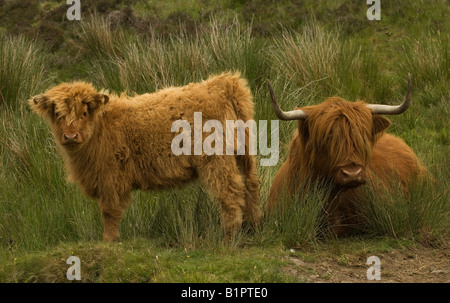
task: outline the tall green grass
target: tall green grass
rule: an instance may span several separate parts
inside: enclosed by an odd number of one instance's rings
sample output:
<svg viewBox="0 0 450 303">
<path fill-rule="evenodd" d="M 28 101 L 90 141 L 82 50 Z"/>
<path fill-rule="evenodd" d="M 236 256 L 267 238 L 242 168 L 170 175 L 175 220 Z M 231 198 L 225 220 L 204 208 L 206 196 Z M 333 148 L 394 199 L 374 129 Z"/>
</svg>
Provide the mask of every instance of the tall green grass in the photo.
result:
<svg viewBox="0 0 450 303">
<path fill-rule="evenodd" d="M 184 188 L 178 189 L 168 189 L 162 192 L 152 193 L 137 192 L 133 193 L 133 197 L 134 203 L 130 206 L 125 215 L 121 224 L 121 232 L 126 237 L 136 237 L 159 238 L 165 246 L 181 246 L 187 248 L 198 248 L 202 247 L 215 248 L 222 246 L 223 232 L 220 221 L 220 208 L 218 202 L 210 199 L 200 186 L 196 183 L 192 183 Z"/>
<path fill-rule="evenodd" d="M 366 224 L 365 230 L 373 235 L 387 235 L 399 239 L 412 239 L 423 244 L 432 246 L 442 244 L 442 241 L 446 241 L 450 226 L 450 205 L 449 203 L 450 195 L 448 187 L 448 179 L 443 179 L 439 178 L 439 182 L 430 178 L 423 180 L 419 180 L 413 185 L 408 188 L 408 193 L 406 196 L 403 188 L 395 183 L 388 188 L 383 188 L 378 192 L 366 190 L 366 195 L 367 199 L 365 204 L 359 205 L 359 210 Z"/>
<path fill-rule="evenodd" d="M 21 36 L 16 37 L 0 35 L 0 109 L 5 108 L 17 109 L 21 107 L 29 97 L 45 87 L 47 81 L 48 71 L 46 64 L 47 56 L 38 44 L 28 40 Z"/>
<path fill-rule="evenodd" d="M 262 76 L 266 66 L 258 55 L 258 51 L 261 45 L 251 34 L 251 27 L 241 24 L 236 18 L 231 25 L 223 24 L 215 19 L 211 19 L 210 24 L 199 27 L 195 35 L 188 35 L 181 30 L 179 35 L 174 35 L 167 39 L 163 39 L 150 32 L 145 39 L 125 39 L 123 32 L 119 29 L 113 32 L 109 29 L 108 20 L 100 17 L 99 20 L 91 21 L 82 26 L 78 33 L 80 41 L 86 55 L 92 64 L 91 76 L 94 82 L 99 86 L 108 88 L 118 92 L 141 93 L 154 91 L 166 87 L 186 84 L 206 78 L 212 74 L 239 70 L 243 75 L 252 80 Z"/>
<path fill-rule="evenodd" d="M 53 231 L 46 223 L 47 212 L 51 214 L 52 208 L 40 208 L 41 195 L 48 198 L 49 192 L 53 192 L 61 184 L 60 169 L 52 160 L 56 152 L 48 143 L 49 129 L 42 127 L 42 123 L 38 117 L 30 116 L 26 108 L 26 102 L 32 95 L 36 94 L 46 86 L 48 82 L 47 56 L 37 44 L 22 37 L 1 36 L 0 41 L 0 233 L 1 247 L 10 243 L 20 243 L 28 248 L 42 247 L 46 241 L 47 235 Z M 60 218 L 54 217 L 48 220 L 57 220 Z M 56 195 L 66 191 L 57 191 Z M 65 224 L 61 220 L 60 225 Z"/>
<path fill-rule="evenodd" d="M 428 105 L 436 105 L 443 96 L 450 97 L 449 87 L 450 71 L 450 33 L 428 33 L 417 39 L 407 40 L 402 46 L 404 54 L 403 59 L 399 61 L 399 68 L 409 72 L 415 77 L 415 81 L 417 86 L 424 89 L 419 93 L 423 96 L 424 102 Z"/>
<path fill-rule="evenodd" d="M 283 193 L 280 198 L 275 209 L 265 215 L 263 232 L 266 238 L 279 241 L 286 246 L 300 248 L 309 247 L 318 242 L 319 237 L 327 237 L 333 235 L 326 229 L 325 224 L 327 218 L 325 210 L 329 194 L 328 189 L 315 183 L 309 184 L 306 183 L 293 197 L 288 195 L 287 192 Z"/>
<path fill-rule="evenodd" d="M 127 35 L 120 27 L 114 30 L 111 29 L 112 25 L 109 19 L 94 13 L 91 17 L 81 23 L 80 27 L 75 31 L 81 43 L 80 50 L 88 57 L 92 60 L 105 60 L 105 58 L 109 58 L 120 57 L 123 52 L 122 48 L 127 42 Z"/>
<path fill-rule="evenodd" d="M 339 28 L 328 30 L 318 23 L 314 21 L 303 28 L 302 32 L 284 30 L 279 38 L 275 39 L 275 46 L 271 53 L 272 61 L 276 63 L 277 73 L 283 77 L 283 81 L 289 83 L 294 87 L 302 89 L 299 101 L 303 103 L 297 105 L 315 104 L 329 97 L 337 95 L 350 100 L 358 99 L 383 101 L 390 94 L 384 79 L 377 56 L 368 45 L 359 45 L 347 38 L 343 37 Z"/>
<path fill-rule="evenodd" d="M 120 28 L 111 31 L 111 21 L 108 19 L 95 14 L 92 17 L 82 22 L 80 27 L 75 31 L 80 43 L 80 51 L 91 63 L 91 69 L 89 73 L 98 77 L 97 84 L 108 84 L 108 88 L 114 91 L 123 91 L 120 81 L 118 67 L 116 63 L 118 59 L 123 58 L 124 47 L 127 43 L 128 37 L 124 31 Z"/>
<path fill-rule="evenodd" d="M 7 245 L 9 240 L 13 241 L 18 248 L 23 249 L 43 248 L 49 245 L 55 245 L 61 241 L 73 239 L 90 239 L 93 235 L 97 236 L 101 229 L 95 228 L 100 222 L 100 216 L 96 217 L 94 203 L 88 204 L 74 185 L 67 184 L 62 160 L 57 150 L 50 131 L 40 118 L 26 110 L 21 111 L 5 111 L 0 113 L 0 230 L 0 239 L 1 246 Z"/>
</svg>

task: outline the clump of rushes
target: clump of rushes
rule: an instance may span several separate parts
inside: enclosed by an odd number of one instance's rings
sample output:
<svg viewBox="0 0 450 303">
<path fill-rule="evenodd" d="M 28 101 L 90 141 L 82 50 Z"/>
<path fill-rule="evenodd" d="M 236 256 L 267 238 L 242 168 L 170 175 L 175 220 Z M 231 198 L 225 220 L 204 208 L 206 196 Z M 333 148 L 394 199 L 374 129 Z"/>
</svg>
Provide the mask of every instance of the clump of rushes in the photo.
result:
<svg viewBox="0 0 450 303">
<path fill-rule="evenodd" d="M 29 97 L 44 88 L 47 82 L 46 56 L 42 49 L 34 42 L 28 40 L 22 36 L 14 37 L 0 35 L 0 108 L 4 108 L 17 109 L 24 105 Z"/>
</svg>

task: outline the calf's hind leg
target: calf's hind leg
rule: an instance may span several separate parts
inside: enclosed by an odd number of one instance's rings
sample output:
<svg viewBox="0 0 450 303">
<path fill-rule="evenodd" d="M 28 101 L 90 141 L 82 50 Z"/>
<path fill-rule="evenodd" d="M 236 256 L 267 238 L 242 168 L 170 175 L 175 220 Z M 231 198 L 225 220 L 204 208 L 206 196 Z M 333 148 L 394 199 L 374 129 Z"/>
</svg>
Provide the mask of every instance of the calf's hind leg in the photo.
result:
<svg viewBox="0 0 450 303">
<path fill-rule="evenodd" d="M 230 242 L 235 234 L 241 227 L 243 220 L 243 214 L 245 203 L 245 183 L 242 175 L 237 167 L 235 158 L 232 156 L 210 156 L 207 162 L 200 165 L 197 169 L 200 182 L 210 195 L 218 199 L 221 207 L 221 220 L 225 233 L 225 242 Z"/>
<path fill-rule="evenodd" d="M 259 181 L 257 175 L 256 158 L 252 156 L 244 155 L 246 156 L 236 156 L 236 160 L 244 179 L 245 189 L 245 202 L 243 218 L 244 222 L 244 225 L 254 229 L 259 226 L 260 221 L 261 217 L 261 212 L 259 203 L 260 201 L 260 194 Z"/>
<path fill-rule="evenodd" d="M 125 211 L 126 207 L 129 203 L 131 197 L 128 197 L 117 203 L 112 199 L 100 198 L 99 202 L 99 206 L 102 217 L 104 230 L 103 235 L 103 241 L 108 242 L 114 241 L 118 239 L 120 235 L 119 232 L 119 223 L 122 218 Z"/>
</svg>

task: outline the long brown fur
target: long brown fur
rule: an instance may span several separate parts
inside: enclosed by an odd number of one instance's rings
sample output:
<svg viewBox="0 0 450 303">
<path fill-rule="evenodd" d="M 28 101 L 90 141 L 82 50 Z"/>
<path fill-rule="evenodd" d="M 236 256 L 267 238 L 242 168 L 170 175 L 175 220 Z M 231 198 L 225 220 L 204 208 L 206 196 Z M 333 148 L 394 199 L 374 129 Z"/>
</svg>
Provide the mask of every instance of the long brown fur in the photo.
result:
<svg viewBox="0 0 450 303">
<path fill-rule="evenodd" d="M 385 182 L 384 187 L 393 182 L 399 182 L 405 191 L 413 180 L 424 175 L 425 170 L 410 147 L 400 138 L 384 133 L 390 124 L 389 120 L 379 115 L 373 115 L 363 101 L 351 102 L 336 97 L 332 97 L 318 105 L 301 108 L 309 114 L 306 120 L 299 120 L 298 127 L 290 144 L 288 158 L 281 166 L 273 181 L 265 208 L 269 212 L 275 208 L 285 190 L 291 196 L 300 191 L 302 187 L 312 182 L 320 181 L 333 183 L 333 176 L 338 167 L 352 163 L 356 163 L 362 166 L 368 181 L 367 185 L 351 188 L 341 188 L 334 183 L 326 209 L 329 216 L 329 222 L 337 235 L 343 235 L 361 222 L 353 203 L 364 203 L 361 187 L 376 184 L 374 177 Z"/>
<path fill-rule="evenodd" d="M 237 74 L 225 73 L 208 79 L 200 83 L 194 83 L 181 87 L 171 87 L 154 93 L 138 95 L 131 97 L 124 94 L 119 96 L 97 91 L 91 84 L 83 82 L 63 83 L 30 100 L 29 104 L 32 110 L 50 121 L 53 133 L 64 158 L 70 180 L 78 184 L 85 195 L 98 200 L 98 204 L 102 214 L 104 227 L 103 240 L 108 241 L 116 240 L 119 236 L 118 226 L 125 210 L 131 199 L 131 191 L 135 189 L 154 190 L 181 185 L 198 178 L 201 184 L 211 195 L 219 200 L 222 213 L 222 222 L 228 240 L 241 225 L 243 220 L 251 225 L 257 225 L 260 218 L 259 199 L 259 184 L 256 173 L 256 158 L 247 154 L 243 156 L 225 155 L 174 155 L 171 150 L 171 141 L 178 134 L 171 131 L 171 126 L 174 121 L 182 119 L 190 122 L 193 131 L 194 112 L 202 112 L 203 123 L 211 118 L 220 121 L 225 129 L 225 120 L 249 120 L 254 117 L 252 97 L 246 81 Z M 63 145 L 65 133 L 79 131 L 77 139 L 84 141 L 74 146 Z"/>
</svg>

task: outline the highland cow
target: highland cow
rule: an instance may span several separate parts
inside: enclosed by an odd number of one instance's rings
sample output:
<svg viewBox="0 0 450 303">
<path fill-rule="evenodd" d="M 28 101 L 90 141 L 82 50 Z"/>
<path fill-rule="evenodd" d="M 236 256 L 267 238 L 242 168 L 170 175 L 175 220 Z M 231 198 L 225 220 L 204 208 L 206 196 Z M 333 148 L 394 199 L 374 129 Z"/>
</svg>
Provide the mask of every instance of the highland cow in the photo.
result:
<svg viewBox="0 0 450 303">
<path fill-rule="evenodd" d="M 68 179 L 78 184 L 85 195 L 97 200 L 102 215 L 104 231 L 103 238 L 106 242 L 118 239 L 119 233 L 118 225 L 131 198 L 131 191 L 136 189 L 153 190 L 182 185 L 196 178 L 211 196 L 218 199 L 221 207 L 221 217 L 226 239 L 230 239 L 243 222 L 253 226 L 257 225 L 260 218 L 259 199 L 259 184 L 256 173 L 256 158 L 248 154 L 242 155 L 174 155 L 171 150 L 171 144 L 176 133 L 171 131 L 171 126 L 174 121 L 182 119 L 193 123 L 194 112 L 201 112 L 205 120 L 212 119 L 220 121 L 224 124 L 226 120 L 249 120 L 253 118 L 253 106 L 252 97 L 246 81 L 237 74 L 225 73 L 208 79 L 199 83 L 194 83 L 181 87 L 171 87 L 156 92 L 129 97 L 123 93 L 119 96 L 96 90 L 91 84 L 83 82 L 62 83 L 29 100 L 29 104 L 32 110 L 50 122 L 52 132 L 63 156 L 68 172 Z"/>
<path fill-rule="evenodd" d="M 406 194 L 411 183 L 424 175 L 425 170 L 410 147 L 401 139 L 384 132 L 392 123 L 384 115 L 402 114 L 411 104 L 411 79 L 409 74 L 407 94 L 403 103 L 397 106 L 367 104 L 361 101 L 350 102 L 338 97 L 332 97 L 318 105 L 306 107 L 287 112 L 282 111 L 277 103 L 270 81 L 269 86 L 273 107 L 276 114 L 281 120 L 298 120 L 298 128 L 290 144 L 288 157 L 282 165 L 273 180 L 265 210 L 269 212 L 276 207 L 284 191 L 292 197 L 296 193 L 300 194 L 305 185 L 317 182 L 324 184 L 331 184 L 330 196 L 325 208 L 328 218 L 328 223 L 337 235 L 343 235 L 357 227 L 361 222 L 355 203 L 364 203 L 364 196 L 362 192 L 362 185 L 371 186 L 376 190 L 398 181 Z"/>
</svg>

